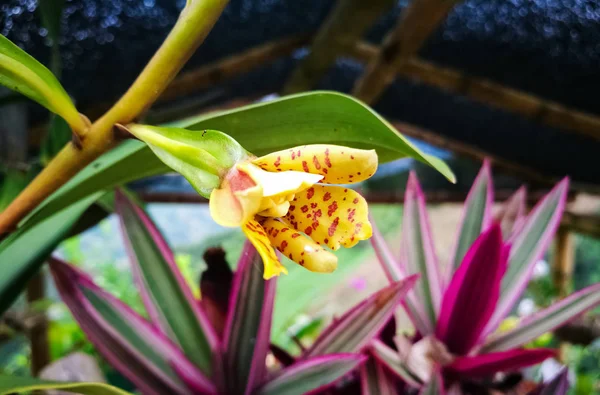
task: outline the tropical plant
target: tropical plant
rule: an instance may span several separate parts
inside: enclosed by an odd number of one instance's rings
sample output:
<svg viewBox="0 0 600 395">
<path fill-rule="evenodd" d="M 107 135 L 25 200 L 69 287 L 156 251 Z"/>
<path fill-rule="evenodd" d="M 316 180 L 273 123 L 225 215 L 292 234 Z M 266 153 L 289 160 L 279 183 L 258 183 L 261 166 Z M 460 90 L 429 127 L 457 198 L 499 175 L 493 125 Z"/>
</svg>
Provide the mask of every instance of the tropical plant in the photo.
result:
<svg viewBox="0 0 600 395">
<path fill-rule="evenodd" d="M 525 215 L 525 189 L 520 189 L 496 216 L 492 216 L 493 188 L 490 167 L 486 161 L 477 177 L 466 200 L 456 242 L 445 271 L 436 256 L 425 205 L 425 198 L 414 173 L 410 174 L 405 196 L 400 257 L 394 256 L 375 227 L 372 242 L 382 267 L 391 282 L 412 274 L 421 274 L 421 279 L 407 297 L 403 304 L 417 332 L 412 337 L 398 336 L 390 347 L 379 340 L 374 341 L 371 350 L 373 356 L 406 382 L 416 387 L 456 390 L 490 386 L 496 373 L 517 371 L 524 367 L 536 364 L 555 354 L 552 349 L 522 348 L 525 344 L 567 322 L 600 302 L 600 284 L 593 285 L 575 293 L 549 307 L 521 320 L 509 331 L 497 332 L 498 325 L 509 314 L 530 280 L 535 263 L 543 256 L 559 224 L 564 207 L 568 188 L 568 179 L 563 180 L 536 205 L 529 215 Z"/>
<path fill-rule="evenodd" d="M 380 161 L 385 162 L 404 157 L 411 157 L 431 165 L 453 181 L 454 176 L 448 167 L 438 159 L 423 153 L 366 105 L 348 96 L 330 92 L 316 92 L 296 95 L 222 112 L 217 111 L 183 120 L 175 120 L 169 126 L 191 138 L 181 150 L 191 154 L 190 161 L 163 163 L 164 154 L 156 144 L 147 145 L 131 139 L 124 130 L 139 131 L 134 121 L 150 108 L 209 33 L 226 5 L 228 0 L 195 0 L 187 2 L 169 35 L 144 69 L 125 93 L 107 112 L 92 122 L 78 110 L 66 91 L 52 72 L 5 37 L 0 36 L 0 83 L 34 100 L 56 115 L 53 125 L 57 132 L 51 149 L 43 153 L 45 168 L 13 198 L 14 193 L 3 188 L 1 205 L 8 204 L 0 213 L 0 263 L 3 273 L 0 283 L 0 313 L 8 309 L 51 252 L 66 236 L 99 219 L 89 208 L 103 207 L 100 218 L 112 211 L 112 204 L 99 201 L 115 188 L 133 180 L 168 172 L 173 168 L 185 175 L 202 194 L 209 195 L 214 189 L 223 189 L 227 175 L 240 158 L 250 152 L 258 156 L 308 144 L 333 144 L 366 150 L 375 150 Z M 54 43 L 58 42 L 57 24 L 60 16 L 56 8 L 47 27 Z M 70 129 L 71 138 L 60 151 L 56 153 L 56 145 L 64 142 L 66 128 Z M 275 253 L 269 241 L 267 251 Z"/>
<path fill-rule="evenodd" d="M 57 259 L 52 259 L 50 269 L 61 296 L 90 340 L 107 360 L 145 394 L 301 394 L 324 390 L 361 365 L 366 358 L 359 353 L 382 329 L 416 280 L 416 275 L 394 283 L 360 303 L 326 328 L 310 347 L 295 359 L 270 343 L 271 320 L 275 293 L 275 279 L 263 281 L 260 255 L 252 245 L 247 243 L 233 275 L 221 250 L 211 250 L 205 256 L 208 267 L 201 279 L 201 300 L 195 299 L 175 263 L 172 253 L 157 228 L 146 214 L 120 193 L 116 200 L 116 208 L 120 217 L 136 285 L 144 302 L 147 318 L 140 316 L 126 305 L 96 285 L 91 278 L 77 268 Z M 270 348 L 282 368 L 269 371 L 266 362 Z"/>
</svg>

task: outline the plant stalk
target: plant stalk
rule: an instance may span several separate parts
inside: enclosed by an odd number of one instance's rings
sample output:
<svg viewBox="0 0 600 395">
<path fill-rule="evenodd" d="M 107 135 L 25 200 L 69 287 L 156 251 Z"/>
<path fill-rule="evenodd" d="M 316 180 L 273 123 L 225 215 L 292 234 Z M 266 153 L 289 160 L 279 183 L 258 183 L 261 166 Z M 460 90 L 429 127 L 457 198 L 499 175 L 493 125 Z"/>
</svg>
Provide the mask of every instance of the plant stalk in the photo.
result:
<svg viewBox="0 0 600 395">
<path fill-rule="evenodd" d="M 47 166 L 0 215 L 0 235 L 10 232 L 16 229 L 20 221 L 49 196 L 68 181 L 78 172 L 95 159 L 116 145 L 120 139 L 113 132 L 113 126 L 117 123 L 126 124 L 134 120 L 152 105 L 206 37 L 222 12 L 229 0 L 191 0 L 187 4 L 169 35 L 142 72 L 128 90 L 112 108 L 92 125 L 82 137 L 81 144 L 68 143 Z"/>
</svg>

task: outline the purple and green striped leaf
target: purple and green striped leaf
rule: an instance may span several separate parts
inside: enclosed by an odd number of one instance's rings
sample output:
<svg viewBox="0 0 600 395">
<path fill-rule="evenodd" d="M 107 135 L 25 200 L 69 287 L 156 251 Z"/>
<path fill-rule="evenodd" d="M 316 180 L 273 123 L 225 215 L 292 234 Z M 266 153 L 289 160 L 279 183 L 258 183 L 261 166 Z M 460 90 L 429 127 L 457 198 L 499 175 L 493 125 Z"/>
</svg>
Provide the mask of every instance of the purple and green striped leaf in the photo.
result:
<svg viewBox="0 0 600 395">
<path fill-rule="evenodd" d="M 60 295 L 87 336 L 109 363 L 135 384 L 145 394 L 174 394 L 215 393 L 215 388 L 197 367 L 189 361 L 177 347 L 154 327 L 130 308 L 96 285 L 88 276 L 66 263 L 52 258 L 50 265 L 51 272 Z"/>
<path fill-rule="evenodd" d="M 402 280 L 407 276 L 404 270 L 393 256 L 387 245 L 383 236 L 372 219 L 371 220 L 373 231 L 373 235 L 370 240 L 380 264 L 390 283 Z M 424 307 L 420 300 L 417 300 L 413 297 L 408 297 L 402 302 L 410 319 L 418 332 L 424 335 L 431 334 L 433 330 L 430 326 L 425 318 Z"/>
<path fill-rule="evenodd" d="M 419 395 L 446 395 L 446 392 L 443 379 L 440 371 L 438 370 L 433 376 L 432 374 L 432 379 L 428 382 L 424 384 L 419 393 Z"/>
<path fill-rule="evenodd" d="M 257 395 L 305 395 L 319 393 L 328 389 L 347 374 L 361 365 L 367 358 L 357 354 L 342 353 L 344 354 L 335 354 L 316 357 L 299 362 L 281 371 L 278 375 L 257 391 Z"/>
<path fill-rule="evenodd" d="M 567 367 L 563 367 L 559 373 L 549 381 L 541 385 L 538 391 L 534 392 L 539 395 L 567 395 L 570 387 L 569 383 L 568 376 L 569 371 Z"/>
<path fill-rule="evenodd" d="M 263 280 L 263 265 L 260 256 L 250 242 L 246 242 L 235 275 L 226 324 L 224 338 L 224 383 L 229 393 L 244 394 L 249 394 L 264 381 L 266 374 L 266 359 L 270 344 L 270 336 L 272 316 L 276 287 L 276 279 Z"/>
<path fill-rule="evenodd" d="M 448 281 L 461 264 L 468 250 L 477 238 L 492 223 L 493 187 L 493 181 L 489 161 L 485 160 L 482 167 L 473 184 L 467 196 L 463 209 L 462 219 L 457 232 L 457 238 L 449 264 L 447 277 Z"/>
<path fill-rule="evenodd" d="M 547 250 L 558 227 L 565 207 L 569 183 L 566 177 L 541 201 L 537 204 L 518 231 L 509 241 L 511 249 L 507 271 L 502 281 L 499 303 L 483 335 L 484 337 L 495 330 L 501 321 L 505 318 L 526 288 L 533 272 L 534 266 Z"/>
<path fill-rule="evenodd" d="M 418 275 L 413 275 L 401 281 L 396 282 L 365 299 L 327 327 L 317 339 L 310 349 L 304 353 L 303 358 L 336 353 L 345 353 L 358 352 L 377 336 L 392 316 L 396 308 L 416 282 Z"/>
<path fill-rule="evenodd" d="M 420 279 L 406 297 L 412 301 L 412 305 L 422 307 L 421 311 L 414 311 L 420 315 L 419 320 L 427 325 L 427 331 L 421 334 L 433 333 L 439 312 L 442 289 L 442 284 L 438 261 L 436 255 L 425 204 L 425 199 L 415 173 L 411 172 L 409 177 L 405 195 L 400 264 L 404 266 L 404 272 L 409 275 L 420 274 Z"/>
<path fill-rule="evenodd" d="M 522 226 L 526 216 L 526 198 L 527 194 L 526 187 L 522 186 L 510 197 L 509 197 L 495 217 L 494 221 L 500 224 L 504 240 L 508 240 L 514 232 L 515 233 Z"/>
<path fill-rule="evenodd" d="M 473 356 L 459 357 L 454 360 L 452 364 L 445 368 L 459 376 L 468 377 L 485 377 L 500 372 L 505 372 L 518 371 L 523 368 L 541 363 L 546 359 L 556 356 L 556 350 L 540 348 L 541 349 L 516 349 L 488 354 L 484 354 Z"/>
<path fill-rule="evenodd" d="M 451 353 L 458 355 L 466 355 L 477 342 L 489 319 L 494 312 L 499 296 L 501 279 L 506 270 L 509 247 L 503 244 L 500 225 L 494 224 L 477 238 L 467 253 L 462 263 L 454 275 L 444 295 L 436 332 L 436 337 L 443 342 Z"/>
<path fill-rule="evenodd" d="M 59 390 L 61 394 L 66 392 L 84 395 L 133 395 L 128 392 L 104 383 L 94 382 L 63 382 L 44 380 L 32 377 L 9 375 L 0 375 L 0 395 L 18 394 L 27 393 L 37 393 L 41 391 Z"/>
<path fill-rule="evenodd" d="M 126 245 L 132 264 L 134 275 L 146 309 L 152 321 L 163 333 L 180 346 L 185 355 L 205 373 L 211 374 L 213 351 L 217 346 L 218 341 L 210 322 L 201 310 L 190 289 L 177 267 L 173 254 L 155 225 L 143 211 L 121 193 L 116 193 L 116 208 L 120 217 Z"/>
<path fill-rule="evenodd" d="M 522 346 L 527 343 L 535 339 L 543 334 L 567 323 L 586 311 L 600 304 L 600 284 L 595 284 L 577 292 L 530 316 L 526 318 L 511 330 L 492 337 L 482 348 L 482 352 L 491 352 L 502 351 Z"/>
<path fill-rule="evenodd" d="M 367 362 L 362 365 L 360 369 L 361 391 L 362 395 L 397 395 L 398 393 L 396 381 L 382 365 L 379 361 L 372 358 L 370 358 Z"/>
<path fill-rule="evenodd" d="M 420 379 L 413 374 L 402 360 L 398 352 L 387 346 L 382 342 L 376 339 L 371 343 L 371 347 L 370 349 L 371 353 L 375 359 L 404 382 L 413 387 L 421 387 L 422 383 Z"/>
</svg>

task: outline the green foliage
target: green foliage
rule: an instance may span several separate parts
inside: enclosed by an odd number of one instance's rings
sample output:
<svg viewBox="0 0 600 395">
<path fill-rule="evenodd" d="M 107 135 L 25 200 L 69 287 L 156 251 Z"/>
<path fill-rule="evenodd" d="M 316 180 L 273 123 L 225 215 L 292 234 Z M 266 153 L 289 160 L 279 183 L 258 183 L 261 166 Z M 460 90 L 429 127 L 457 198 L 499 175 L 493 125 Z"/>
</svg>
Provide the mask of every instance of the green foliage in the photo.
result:
<svg viewBox="0 0 600 395">
<path fill-rule="evenodd" d="M 73 130 L 81 131 L 85 128 L 85 124 L 72 102 L 70 98 L 57 79 L 48 69 L 5 37 L 0 34 L 0 84 L 21 93 L 45 107 L 50 111 L 59 115 L 67 121 Z"/>
<path fill-rule="evenodd" d="M 0 375 L 0 395 L 8 395 L 10 394 L 53 389 L 73 393 L 85 395 L 131 395 L 131 394 L 112 386 L 102 383 L 95 383 L 57 382 L 42 380 L 30 377 Z"/>
</svg>

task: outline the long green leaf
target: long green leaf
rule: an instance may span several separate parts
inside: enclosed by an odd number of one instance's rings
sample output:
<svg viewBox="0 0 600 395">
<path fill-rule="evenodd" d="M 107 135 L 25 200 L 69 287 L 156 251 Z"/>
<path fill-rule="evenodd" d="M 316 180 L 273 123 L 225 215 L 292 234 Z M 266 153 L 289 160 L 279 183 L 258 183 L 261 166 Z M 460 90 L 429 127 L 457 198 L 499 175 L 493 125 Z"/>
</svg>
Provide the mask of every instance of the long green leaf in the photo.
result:
<svg viewBox="0 0 600 395">
<path fill-rule="evenodd" d="M 76 109 L 67 93 L 53 74 L 44 66 L 5 37 L 0 34 L 0 84 L 21 93 L 64 118 L 73 130 L 80 131 L 86 129 L 86 124 Z"/>
<path fill-rule="evenodd" d="M 85 395 L 131 395 L 130 393 L 104 383 L 82 382 L 61 382 L 42 380 L 31 377 L 16 376 L 0 375 L 0 395 L 24 393 L 35 391 L 57 390 Z"/>
<path fill-rule="evenodd" d="M 97 192 L 80 201 L 66 209 L 62 210 L 38 223 L 26 224 L 6 239 L 0 245 L 0 269 L 2 273 L 0 277 L 0 313 L 5 312 L 19 294 L 33 274 L 37 271 L 42 263 L 66 235 L 81 215 L 97 198 L 101 196 L 103 192 Z"/>
<path fill-rule="evenodd" d="M 223 113 L 202 115 L 201 119 L 197 118 L 177 122 L 170 125 L 198 130 L 210 129 L 219 130 L 233 137 L 247 150 L 258 155 L 298 145 L 317 143 L 329 143 L 377 150 L 381 162 L 402 158 L 407 156 L 422 157 L 422 161 L 428 161 L 448 178 L 454 181 L 454 176 L 446 165 L 438 159 L 422 154 L 402 137 L 382 118 L 367 107 L 349 96 L 330 92 L 315 92 L 286 97 L 270 102 L 243 107 Z M 94 161 L 42 204 L 31 219 L 37 221 L 101 189 L 107 189 L 141 178 L 169 172 L 169 168 L 158 159 L 145 144 L 138 141 L 129 140 Z"/>
<path fill-rule="evenodd" d="M 313 358 L 297 363 L 285 369 L 256 393 L 260 395 L 301 395 L 324 391 L 338 380 L 364 362 L 365 357 L 357 354 L 334 354 Z"/>
<path fill-rule="evenodd" d="M 488 342 L 482 349 L 482 352 L 494 352 L 507 350 L 519 347 L 552 330 L 557 327 L 564 325 L 575 317 L 592 308 L 600 303 L 600 284 L 596 284 L 576 292 L 564 299 L 555 303 L 549 307 L 534 314 L 526 318 L 513 329 L 493 337 Z"/>
<path fill-rule="evenodd" d="M 500 297 L 495 311 L 482 336 L 493 332 L 510 311 L 524 291 L 531 278 L 535 264 L 541 258 L 548 248 L 559 225 L 565 207 L 568 190 L 568 179 L 564 179 L 537 204 L 518 231 L 508 240 L 511 247 L 507 271 L 502 280 Z"/>
<path fill-rule="evenodd" d="M 178 269 L 173 254 L 162 236 L 149 217 L 122 194 L 116 194 L 116 206 L 126 238 L 126 243 L 136 279 L 146 308 L 153 321 L 169 337 L 180 346 L 186 356 L 205 372 L 210 374 L 212 367 L 213 354 L 217 341 L 215 333 Z"/>
<path fill-rule="evenodd" d="M 257 155 L 261 155 L 295 146 L 309 144 L 336 144 L 365 149 L 376 149 L 381 163 L 406 157 L 411 157 L 431 166 L 440 172 L 448 179 L 454 182 L 454 175 L 445 163 L 439 159 L 423 153 L 377 113 L 361 102 L 347 95 L 333 92 L 311 92 L 283 97 L 277 100 L 260 103 L 216 114 L 208 114 L 195 119 L 190 119 L 184 127 L 194 130 L 212 129 L 221 131 L 231 136 L 249 151 Z"/>
</svg>

